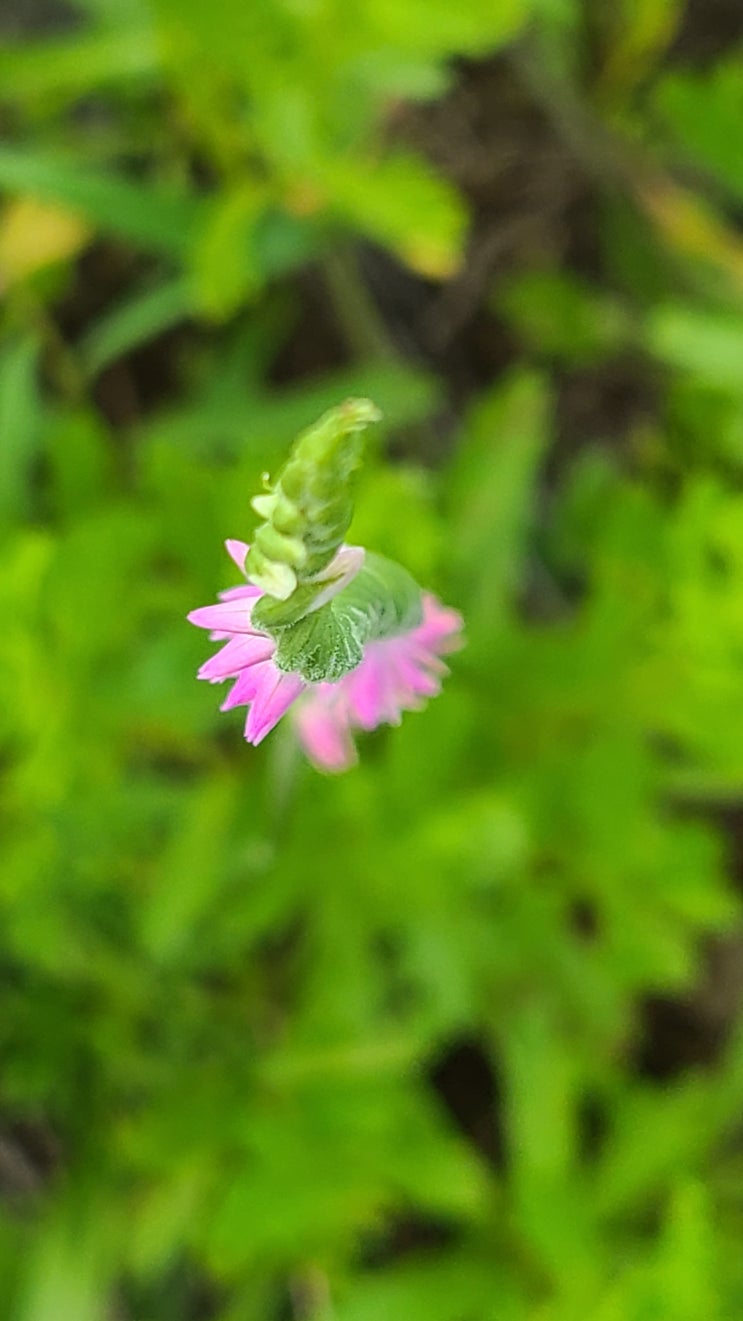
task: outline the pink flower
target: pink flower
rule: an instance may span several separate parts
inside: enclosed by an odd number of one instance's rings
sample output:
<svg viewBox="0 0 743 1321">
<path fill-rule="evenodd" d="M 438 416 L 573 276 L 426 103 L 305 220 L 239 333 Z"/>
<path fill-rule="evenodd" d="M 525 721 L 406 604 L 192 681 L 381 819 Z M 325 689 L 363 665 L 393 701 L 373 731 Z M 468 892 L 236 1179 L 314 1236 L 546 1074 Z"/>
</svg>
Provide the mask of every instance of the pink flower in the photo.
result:
<svg viewBox="0 0 743 1321">
<path fill-rule="evenodd" d="M 336 682 L 309 683 L 298 674 L 282 672 L 274 662 L 275 640 L 250 622 L 254 604 L 264 594 L 260 588 L 247 584 L 220 593 L 220 603 L 192 611 L 187 619 L 226 644 L 199 669 L 198 677 L 214 683 L 230 679 L 235 681 L 221 709 L 225 711 L 243 705 L 248 707 L 244 738 L 257 746 L 295 702 L 295 728 L 308 757 L 322 770 L 342 771 L 357 760 L 352 735 L 355 730 L 370 730 L 383 723 L 399 724 L 404 711 L 420 709 L 428 698 L 440 692 L 441 679 L 448 671 L 440 656 L 461 646 L 462 617 L 455 611 L 445 607 L 431 594 L 422 594 L 423 622 L 406 633 L 366 643 L 363 659 L 356 669 Z M 242 572 L 249 547 L 241 541 L 228 540 L 225 547 Z M 340 551 L 357 569 L 359 560 L 348 546 Z"/>
</svg>

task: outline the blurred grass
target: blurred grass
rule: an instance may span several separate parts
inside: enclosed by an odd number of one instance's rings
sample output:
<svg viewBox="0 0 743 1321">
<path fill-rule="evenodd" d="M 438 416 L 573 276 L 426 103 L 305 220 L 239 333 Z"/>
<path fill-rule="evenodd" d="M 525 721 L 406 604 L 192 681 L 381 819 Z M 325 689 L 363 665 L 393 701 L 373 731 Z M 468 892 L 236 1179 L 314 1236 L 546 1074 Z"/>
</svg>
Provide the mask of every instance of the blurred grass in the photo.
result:
<svg viewBox="0 0 743 1321">
<path fill-rule="evenodd" d="M 0 57 L 0 601 L 0 818 L 0 1313 L 4 1321 L 578 1321 L 723 1321 L 743 1315 L 741 1105 L 740 851 L 743 784 L 743 316 L 740 199 L 741 46 L 702 5 L 624 0 L 609 12 L 579 0 L 261 3 L 78 0 L 57 30 L 15 21 Z M 394 557 L 464 613 L 469 638 L 441 697 L 425 711 L 364 739 L 359 768 L 335 780 L 302 763 L 288 727 L 254 751 L 194 673 L 205 651 L 183 616 L 232 581 L 222 540 L 251 534 L 248 498 L 302 426 L 348 394 L 371 394 L 387 417 L 365 471 L 352 537 Z"/>
</svg>

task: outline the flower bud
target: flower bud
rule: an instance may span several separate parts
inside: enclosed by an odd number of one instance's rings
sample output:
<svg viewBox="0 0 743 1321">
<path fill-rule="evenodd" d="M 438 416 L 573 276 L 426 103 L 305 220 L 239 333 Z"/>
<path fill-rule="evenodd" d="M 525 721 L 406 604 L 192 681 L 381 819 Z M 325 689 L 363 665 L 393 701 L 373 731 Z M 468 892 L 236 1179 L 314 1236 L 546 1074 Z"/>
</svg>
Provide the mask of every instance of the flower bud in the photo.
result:
<svg viewBox="0 0 743 1321">
<path fill-rule="evenodd" d="M 253 500 L 253 508 L 265 520 L 257 529 L 246 563 L 247 578 L 266 594 L 257 607 L 258 621 L 276 627 L 293 622 L 297 616 L 296 602 L 289 606 L 290 597 L 301 587 L 305 612 L 311 607 L 316 584 L 322 584 L 322 575 L 340 548 L 353 514 L 352 480 L 361 462 L 363 444 L 360 432 L 381 415 L 369 400 L 349 400 L 326 414 L 298 438 L 288 460 L 270 489 Z M 287 602 L 286 610 L 276 603 Z M 317 585 L 317 595 L 325 587 Z"/>
</svg>

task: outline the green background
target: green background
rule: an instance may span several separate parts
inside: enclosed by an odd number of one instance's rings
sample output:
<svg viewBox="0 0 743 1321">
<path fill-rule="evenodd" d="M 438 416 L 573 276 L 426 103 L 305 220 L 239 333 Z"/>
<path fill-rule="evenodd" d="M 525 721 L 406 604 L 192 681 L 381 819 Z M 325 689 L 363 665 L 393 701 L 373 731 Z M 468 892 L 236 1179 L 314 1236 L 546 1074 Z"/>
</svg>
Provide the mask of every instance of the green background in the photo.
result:
<svg viewBox="0 0 743 1321">
<path fill-rule="evenodd" d="M 743 775 L 743 15 L 722 0 L 584 0 L 75 0 L 74 5 L 5 3 L 0 72 L 0 1312 L 3 1321 L 707 1321 L 743 1318 L 743 991 L 740 893 Z M 395 558 L 466 617 L 467 638 L 440 699 L 362 741 L 360 766 L 343 777 L 320 776 L 301 759 L 287 721 L 256 751 L 242 742 L 240 712 L 219 715 L 217 691 L 193 678 L 209 644 L 183 617 L 236 579 L 221 542 L 252 533 L 249 499 L 300 428 L 349 394 L 371 395 L 386 417 L 371 439 L 351 539 Z"/>
</svg>

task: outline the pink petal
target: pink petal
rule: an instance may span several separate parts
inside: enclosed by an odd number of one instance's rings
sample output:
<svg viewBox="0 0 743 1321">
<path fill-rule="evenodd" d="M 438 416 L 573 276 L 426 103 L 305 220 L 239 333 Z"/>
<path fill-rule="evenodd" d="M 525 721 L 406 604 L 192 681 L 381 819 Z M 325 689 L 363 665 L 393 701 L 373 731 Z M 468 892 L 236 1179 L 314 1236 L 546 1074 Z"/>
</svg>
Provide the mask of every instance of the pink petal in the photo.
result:
<svg viewBox="0 0 743 1321">
<path fill-rule="evenodd" d="M 440 694 L 441 686 L 437 678 L 428 672 L 426 668 L 405 657 L 401 657 L 398 663 L 398 672 L 400 677 L 412 693 L 417 696 L 432 697 Z"/>
<path fill-rule="evenodd" d="M 406 639 L 406 658 L 429 673 L 443 677 L 447 676 L 450 672 L 449 667 L 441 660 L 439 655 L 429 648 L 416 642 L 414 637 Z"/>
<path fill-rule="evenodd" d="M 244 584 L 220 592 L 219 596 L 221 600 L 234 600 L 242 598 L 255 598 L 262 595 L 261 589 L 251 584 Z"/>
<path fill-rule="evenodd" d="M 419 628 L 409 634 L 368 644 L 361 665 L 336 686 L 346 704 L 350 724 L 369 731 L 382 723 L 399 724 L 403 711 L 420 709 L 427 698 L 437 695 L 440 690 L 439 674 L 446 673 L 446 668 L 431 648 L 418 642 Z M 446 620 L 447 630 L 452 621 Z"/>
<path fill-rule="evenodd" d="M 387 705 L 387 693 L 382 660 L 372 643 L 367 649 L 363 660 L 356 670 L 340 681 L 344 691 L 354 723 L 367 730 L 373 729 L 384 719 Z"/>
<path fill-rule="evenodd" d="M 298 674 L 280 673 L 277 681 L 271 686 L 264 684 L 251 703 L 245 726 L 245 739 L 254 745 L 259 744 L 287 711 L 306 686 L 305 682 Z"/>
<path fill-rule="evenodd" d="M 332 772 L 339 772 L 349 768 L 357 761 L 355 748 L 346 723 L 337 707 L 309 697 L 298 705 L 295 718 L 298 736 L 307 755 L 320 769 Z"/>
<path fill-rule="evenodd" d="M 188 621 L 199 627 L 231 633 L 258 633 L 251 625 L 251 605 L 246 603 L 242 597 L 195 609 L 188 614 Z"/>
<path fill-rule="evenodd" d="M 457 611 L 441 605 L 435 597 L 430 594 L 424 594 L 423 599 L 424 618 L 422 624 L 410 635 L 416 642 L 430 647 L 439 652 L 452 650 L 462 645 L 463 619 Z"/>
<path fill-rule="evenodd" d="M 249 549 L 249 545 L 240 540 L 234 539 L 226 539 L 225 546 L 228 553 L 240 571 L 245 573 L 245 562 Z"/>
<path fill-rule="evenodd" d="M 238 706 L 245 705 L 253 701 L 257 694 L 265 688 L 269 690 L 273 687 L 280 673 L 272 660 L 268 657 L 241 671 L 220 709 L 225 712 Z"/>
<path fill-rule="evenodd" d="M 198 677 L 213 682 L 218 682 L 226 678 L 237 676 L 241 670 L 271 656 L 275 648 L 275 643 L 264 635 L 256 634 L 246 634 L 231 638 L 219 652 L 204 663 L 198 672 Z"/>
</svg>

